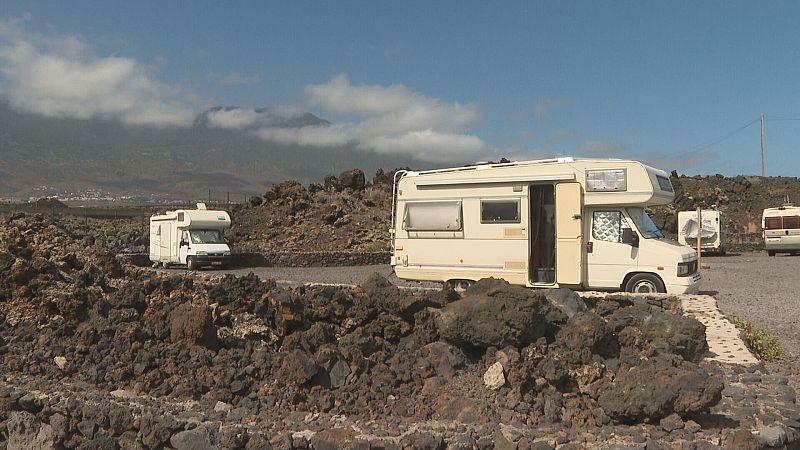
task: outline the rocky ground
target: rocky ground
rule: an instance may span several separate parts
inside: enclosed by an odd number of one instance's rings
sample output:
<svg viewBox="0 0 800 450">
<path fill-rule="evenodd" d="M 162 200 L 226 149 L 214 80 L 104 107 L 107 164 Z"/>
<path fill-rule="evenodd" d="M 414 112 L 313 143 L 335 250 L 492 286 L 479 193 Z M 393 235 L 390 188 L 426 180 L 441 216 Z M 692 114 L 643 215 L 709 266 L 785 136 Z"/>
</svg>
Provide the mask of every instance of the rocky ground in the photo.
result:
<svg viewBox="0 0 800 450">
<path fill-rule="evenodd" d="M 159 273 L 120 264 L 108 251 L 89 246 L 60 224 L 39 216 L 7 218 L 0 227 L 0 364 L 4 369 L 0 384 L 0 448 L 342 448 L 573 448 L 636 445 L 652 448 L 679 443 L 685 448 L 780 444 L 796 439 L 794 392 L 760 366 L 741 370 L 703 361 L 707 348 L 703 325 L 681 314 L 678 300 L 637 298 L 621 295 L 581 299 L 569 291 L 535 292 L 494 280 L 478 282 L 461 298 L 449 289 L 419 292 L 398 289 L 381 276 L 372 276 L 356 288 L 326 286 L 285 288 L 253 276 L 211 276 Z M 742 411 L 738 405 L 756 401 L 761 409 Z M 772 399 L 769 413 L 762 411 L 765 399 Z"/>
</svg>

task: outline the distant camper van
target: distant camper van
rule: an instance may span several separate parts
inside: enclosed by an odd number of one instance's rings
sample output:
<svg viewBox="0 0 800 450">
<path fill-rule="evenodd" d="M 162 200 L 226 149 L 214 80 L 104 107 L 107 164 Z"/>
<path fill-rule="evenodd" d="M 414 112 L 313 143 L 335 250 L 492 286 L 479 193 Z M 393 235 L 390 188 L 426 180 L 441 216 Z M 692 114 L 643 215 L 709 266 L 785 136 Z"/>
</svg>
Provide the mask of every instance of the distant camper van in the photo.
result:
<svg viewBox="0 0 800 450">
<path fill-rule="evenodd" d="M 698 220 L 697 211 L 680 211 L 677 216 L 678 238 L 679 243 L 696 249 L 698 233 L 700 234 L 700 243 L 702 252 L 719 255 L 724 255 L 722 215 L 717 209 L 711 210 L 702 210 L 700 220 Z"/>
<path fill-rule="evenodd" d="M 762 238 L 769 256 L 774 256 L 778 253 L 785 253 L 796 254 L 800 252 L 800 207 L 786 204 L 780 207 L 768 208 L 763 211 L 762 218 Z"/>
<path fill-rule="evenodd" d="M 216 210 L 207 210 L 205 203 L 197 203 L 197 209 L 168 211 L 164 214 L 150 216 L 150 248 L 149 257 L 155 266 L 160 265 L 167 267 L 172 264 L 185 264 L 190 271 L 203 267 L 224 267 L 230 262 L 230 249 L 224 239 L 223 231 L 231 225 L 230 217 L 226 211 Z"/>
<path fill-rule="evenodd" d="M 518 285 L 547 288 L 556 287 L 643 292 L 689 293 L 698 291 L 702 277 L 698 271 L 696 254 L 692 249 L 665 238 L 644 209 L 650 205 L 669 204 L 675 195 L 667 173 L 636 161 L 609 159 L 576 159 L 566 158 L 469 166 L 425 171 L 400 171 L 395 174 L 392 219 L 393 266 L 397 276 L 404 279 L 447 282 L 460 291 L 481 278 L 498 277 Z"/>
</svg>

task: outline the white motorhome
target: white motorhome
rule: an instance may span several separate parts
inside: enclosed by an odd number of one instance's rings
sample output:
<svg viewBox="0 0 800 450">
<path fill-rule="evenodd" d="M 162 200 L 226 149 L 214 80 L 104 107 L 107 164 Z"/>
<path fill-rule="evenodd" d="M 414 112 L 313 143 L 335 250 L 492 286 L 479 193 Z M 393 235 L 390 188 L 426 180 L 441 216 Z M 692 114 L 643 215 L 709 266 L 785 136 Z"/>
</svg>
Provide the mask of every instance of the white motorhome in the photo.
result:
<svg viewBox="0 0 800 450">
<path fill-rule="evenodd" d="M 547 160 L 489 164 L 425 171 L 401 171 L 395 174 L 392 219 L 393 266 L 397 276 L 404 279 L 442 281 L 461 289 L 482 278 L 497 277 L 523 286 L 681 293 L 698 291 L 701 280 L 694 250 L 664 237 L 645 211 L 646 206 L 671 203 L 675 195 L 667 173 L 636 161 L 609 159 L 575 159 L 567 157 Z"/>
<path fill-rule="evenodd" d="M 780 207 L 768 208 L 763 210 L 762 217 L 762 238 L 769 256 L 774 256 L 778 253 L 788 253 L 793 254 L 800 253 L 800 207 L 794 206 L 789 203 Z"/>
<path fill-rule="evenodd" d="M 191 270 L 209 266 L 223 267 L 230 262 L 230 249 L 223 237 L 223 230 L 231 225 L 230 215 L 225 211 L 219 210 L 207 210 L 205 203 L 197 203 L 197 209 L 169 211 L 163 214 L 150 216 L 150 260 L 156 265 L 168 266 L 172 264 L 185 264 Z"/>
<path fill-rule="evenodd" d="M 717 209 L 711 210 L 701 210 L 700 219 L 698 222 L 697 211 L 679 211 L 677 217 L 678 239 L 678 243 L 694 248 L 696 251 L 698 232 L 700 235 L 700 239 L 701 251 L 721 255 L 725 254 L 725 249 L 722 242 L 723 238 L 722 215 Z"/>
</svg>

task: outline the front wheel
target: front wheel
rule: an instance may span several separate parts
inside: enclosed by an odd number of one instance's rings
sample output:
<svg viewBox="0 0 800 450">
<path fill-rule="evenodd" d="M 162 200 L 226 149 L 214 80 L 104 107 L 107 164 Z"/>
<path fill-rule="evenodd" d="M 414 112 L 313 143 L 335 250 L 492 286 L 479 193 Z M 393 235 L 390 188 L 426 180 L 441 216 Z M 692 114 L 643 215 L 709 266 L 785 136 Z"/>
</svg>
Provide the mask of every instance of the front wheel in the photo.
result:
<svg viewBox="0 0 800 450">
<path fill-rule="evenodd" d="M 774 256 L 776 255 L 776 251 L 768 250 L 768 256 Z"/>
<path fill-rule="evenodd" d="M 195 257 L 191 256 L 190 256 L 188 257 L 187 258 L 187 269 L 191 271 L 194 271 L 198 269 L 198 265 Z"/>
<path fill-rule="evenodd" d="M 629 279 L 625 286 L 625 291 L 633 293 L 642 293 L 646 294 L 653 293 L 667 293 L 664 285 L 660 278 L 652 274 L 641 273 L 633 276 Z"/>
</svg>

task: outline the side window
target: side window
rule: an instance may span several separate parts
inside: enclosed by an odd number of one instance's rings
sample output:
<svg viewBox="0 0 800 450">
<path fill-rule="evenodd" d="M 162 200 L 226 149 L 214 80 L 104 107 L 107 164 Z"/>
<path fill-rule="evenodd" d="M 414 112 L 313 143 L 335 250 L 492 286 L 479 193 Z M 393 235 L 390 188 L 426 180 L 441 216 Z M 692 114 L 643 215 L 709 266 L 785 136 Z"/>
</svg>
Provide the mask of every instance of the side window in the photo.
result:
<svg viewBox="0 0 800 450">
<path fill-rule="evenodd" d="M 520 203 L 518 199 L 512 200 L 481 200 L 481 223 L 520 223 Z"/>
<path fill-rule="evenodd" d="M 622 238 L 622 228 L 631 228 L 627 221 L 620 211 L 596 211 L 593 213 L 592 228 L 592 237 L 597 240 L 611 242 L 621 242 Z"/>
<path fill-rule="evenodd" d="M 789 229 L 795 229 L 800 228 L 800 216 L 785 216 L 787 217 L 783 217 L 783 224 L 784 228 Z"/>
<path fill-rule="evenodd" d="M 460 201 L 438 201 L 434 202 L 416 202 L 406 203 L 405 208 L 404 229 L 410 231 L 460 231 L 462 228 L 462 213 Z"/>
<path fill-rule="evenodd" d="M 782 218 L 780 217 L 768 217 L 764 219 L 765 224 L 765 228 L 769 230 L 770 229 L 782 229 L 783 227 L 782 222 Z"/>
<path fill-rule="evenodd" d="M 190 235 L 188 230 L 184 230 L 182 233 L 181 241 L 190 242 Z"/>
</svg>

